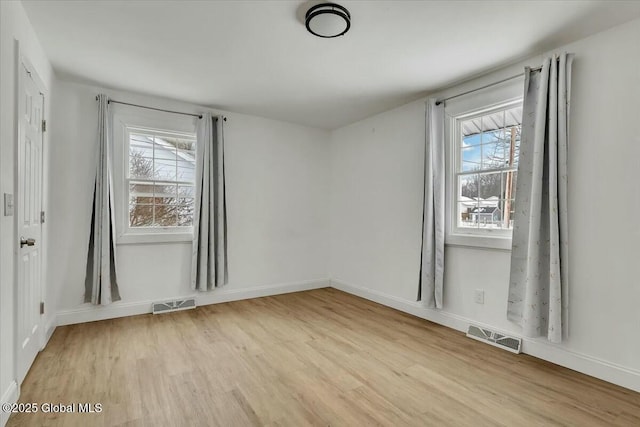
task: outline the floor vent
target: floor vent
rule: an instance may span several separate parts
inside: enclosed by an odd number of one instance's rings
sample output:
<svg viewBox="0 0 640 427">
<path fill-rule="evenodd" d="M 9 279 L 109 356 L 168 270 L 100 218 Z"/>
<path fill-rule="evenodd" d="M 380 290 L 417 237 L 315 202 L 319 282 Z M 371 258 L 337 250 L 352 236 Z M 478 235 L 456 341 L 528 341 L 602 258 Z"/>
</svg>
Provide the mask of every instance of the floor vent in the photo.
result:
<svg viewBox="0 0 640 427">
<path fill-rule="evenodd" d="M 152 313 L 155 314 L 178 311 L 196 308 L 195 299 L 191 298 L 191 299 L 178 300 L 170 301 L 163 302 L 153 303 L 152 309 Z"/>
<path fill-rule="evenodd" d="M 469 337 L 509 351 L 518 354 L 521 352 L 522 340 L 519 338 L 504 335 L 491 330 L 472 325 L 469 325 L 467 336 Z"/>
</svg>

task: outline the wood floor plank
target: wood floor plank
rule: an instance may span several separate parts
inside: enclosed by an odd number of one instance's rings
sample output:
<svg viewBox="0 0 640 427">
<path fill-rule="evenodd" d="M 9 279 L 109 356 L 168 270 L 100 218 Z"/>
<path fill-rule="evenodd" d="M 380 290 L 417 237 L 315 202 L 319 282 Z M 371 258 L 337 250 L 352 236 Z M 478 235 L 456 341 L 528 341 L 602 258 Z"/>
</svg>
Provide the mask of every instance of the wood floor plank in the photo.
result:
<svg viewBox="0 0 640 427">
<path fill-rule="evenodd" d="M 526 355 L 515 355 L 470 339 L 458 332 L 331 288 L 207 306 L 192 310 L 154 316 L 146 315 L 59 327 L 45 350 L 38 355 L 22 386 L 20 402 L 55 403 L 102 403 L 101 414 L 58 413 L 12 414 L 8 426 L 355 426 L 635 426 L 640 426 L 640 394 Z"/>
</svg>

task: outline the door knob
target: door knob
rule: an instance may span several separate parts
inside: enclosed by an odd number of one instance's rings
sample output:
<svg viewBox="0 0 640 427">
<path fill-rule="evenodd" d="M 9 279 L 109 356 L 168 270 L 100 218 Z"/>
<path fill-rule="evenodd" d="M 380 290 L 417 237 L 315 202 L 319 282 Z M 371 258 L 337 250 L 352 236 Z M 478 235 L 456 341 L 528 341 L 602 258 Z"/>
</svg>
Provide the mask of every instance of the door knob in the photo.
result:
<svg viewBox="0 0 640 427">
<path fill-rule="evenodd" d="M 36 242 L 36 240 L 32 238 L 27 238 L 21 237 L 20 242 L 20 246 L 21 248 L 25 246 L 34 246 Z"/>
</svg>

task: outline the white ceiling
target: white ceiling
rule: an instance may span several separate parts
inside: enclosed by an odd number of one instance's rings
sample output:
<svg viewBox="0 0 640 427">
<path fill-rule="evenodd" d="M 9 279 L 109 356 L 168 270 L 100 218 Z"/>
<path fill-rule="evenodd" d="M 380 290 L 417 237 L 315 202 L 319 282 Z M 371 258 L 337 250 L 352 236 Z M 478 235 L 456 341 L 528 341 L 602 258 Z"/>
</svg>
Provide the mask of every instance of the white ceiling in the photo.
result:
<svg viewBox="0 0 640 427">
<path fill-rule="evenodd" d="M 339 127 L 418 98 L 429 92 L 531 54 L 550 49 L 640 16 L 640 1 L 340 1 L 352 14 L 352 28 L 343 38 L 321 39 L 310 35 L 304 27 L 303 17 L 311 2 L 291 1 L 147 1 L 22 1 L 44 48 L 59 76 L 87 81 L 110 87 L 172 98 L 221 109 L 273 118 L 328 129 Z"/>
</svg>

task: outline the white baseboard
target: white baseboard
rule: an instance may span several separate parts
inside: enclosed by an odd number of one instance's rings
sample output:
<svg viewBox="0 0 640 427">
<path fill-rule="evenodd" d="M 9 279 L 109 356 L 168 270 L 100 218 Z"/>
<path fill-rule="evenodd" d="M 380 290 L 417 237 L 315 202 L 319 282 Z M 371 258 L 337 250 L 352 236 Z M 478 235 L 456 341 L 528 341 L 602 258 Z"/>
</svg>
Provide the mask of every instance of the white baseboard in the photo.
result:
<svg viewBox="0 0 640 427">
<path fill-rule="evenodd" d="M 54 314 L 49 321 L 45 326 L 45 332 L 44 341 L 42 347 L 43 348 L 47 345 L 57 326 L 57 318 L 56 314 Z"/>
<path fill-rule="evenodd" d="M 207 305 L 254 298 L 257 298 L 282 294 L 330 287 L 330 279 L 320 279 L 318 280 L 313 280 L 283 284 L 261 286 L 257 287 L 236 289 L 224 287 L 215 291 L 197 294 L 196 299 L 197 305 Z"/>
<path fill-rule="evenodd" d="M 9 386 L 0 399 L 0 404 L 8 403 L 11 404 L 16 403 L 18 399 L 18 389 L 16 381 L 12 381 Z M 8 420 L 11 414 L 4 411 L 0 411 L 0 426 L 4 427 Z"/>
<path fill-rule="evenodd" d="M 173 299 L 195 298 L 198 306 L 255 298 L 328 287 L 330 287 L 330 279 L 320 279 L 298 282 L 236 289 L 227 287 L 223 287 L 209 292 L 202 292 L 184 296 L 177 296 Z M 147 300 L 149 301 L 126 302 L 117 302 L 107 306 L 97 306 L 85 304 L 76 309 L 58 311 L 56 315 L 58 326 L 96 321 L 142 314 L 151 313 L 152 309 L 152 303 L 159 300 Z M 165 298 L 161 300 L 168 300 L 172 298 Z"/>
<path fill-rule="evenodd" d="M 640 371 L 615 364 L 587 355 L 570 350 L 542 339 L 529 338 L 523 337 L 523 344 L 522 351 L 527 354 L 603 380 L 635 391 L 640 392 Z M 506 333 L 492 326 L 484 324 L 458 315 L 424 307 L 420 302 L 410 301 L 377 291 L 347 283 L 343 281 L 332 279 L 331 286 L 337 289 L 381 304 L 465 333 L 469 324 L 473 324 Z"/>
</svg>

